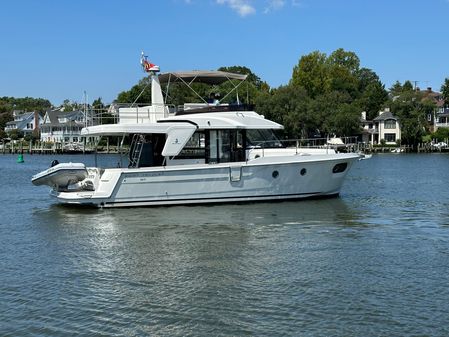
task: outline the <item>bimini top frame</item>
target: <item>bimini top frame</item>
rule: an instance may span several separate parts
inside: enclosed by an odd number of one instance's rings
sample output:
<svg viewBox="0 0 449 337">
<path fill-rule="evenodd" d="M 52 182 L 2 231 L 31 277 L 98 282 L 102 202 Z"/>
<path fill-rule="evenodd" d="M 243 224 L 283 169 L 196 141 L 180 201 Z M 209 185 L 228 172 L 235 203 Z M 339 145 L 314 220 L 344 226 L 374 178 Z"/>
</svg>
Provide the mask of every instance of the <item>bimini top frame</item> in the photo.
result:
<svg viewBox="0 0 449 337">
<path fill-rule="evenodd" d="M 180 82 L 184 84 L 196 94 L 205 104 L 209 103 L 191 87 L 192 83 L 202 83 L 212 85 L 218 85 L 227 82 L 231 83 L 233 85 L 233 89 L 228 92 L 222 99 L 223 100 L 233 92 L 237 90 L 240 85 L 247 79 L 247 75 L 238 74 L 220 71 L 203 71 L 197 70 L 193 71 L 170 72 L 159 74 L 159 79 L 160 83 L 167 83 L 166 91 L 168 96 L 169 87 L 171 83 Z M 239 83 L 234 83 L 235 81 L 239 81 Z"/>
</svg>

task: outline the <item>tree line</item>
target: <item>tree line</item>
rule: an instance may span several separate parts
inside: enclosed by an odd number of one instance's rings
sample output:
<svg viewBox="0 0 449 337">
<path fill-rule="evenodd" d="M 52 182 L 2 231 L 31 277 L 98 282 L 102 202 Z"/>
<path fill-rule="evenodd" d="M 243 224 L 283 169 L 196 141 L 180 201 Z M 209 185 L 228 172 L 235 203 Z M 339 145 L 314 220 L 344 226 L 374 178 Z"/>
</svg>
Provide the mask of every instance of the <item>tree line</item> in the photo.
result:
<svg viewBox="0 0 449 337">
<path fill-rule="evenodd" d="M 285 136 L 292 138 L 306 138 L 331 135 L 344 136 L 353 136 L 361 133 L 360 124 L 361 111 L 365 111 L 368 120 L 373 120 L 382 109 L 387 108 L 401 120 L 402 144 L 415 145 L 420 142 L 434 138 L 441 140 L 449 137 L 449 131 L 441 129 L 435 134 L 430 133 L 430 123 L 428 115 L 433 113 L 436 107 L 434 99 L 424 90 L 416 90 L 410 81 L 396 82 L 387 90 L 375 71 L 361 66 L 359 57 L 353 52 L 339 48 L 328 55 L 318 51 L 302 56 L 294 67 L 288 84 L 276 88 L 272 88 L 248 68 L 243 66 L 222 67 L 218 70 L 248 75 L 246 83 L 231 95 L 227 96 L 223 103 L 233 103 L 237 101 L 254 105 L 257 112 L 285 126 Z M 47 100 L 43 99 L 2 97 L 0 101 L 0 126 L 3 130 L 5 122 L 12 119 L 11 110 L 45 111 L 53 105 Z M 119 93 L 113 103 L 151 103 L 151 89 L 148 76 L 128 90 Z M 186 102 L 200 102 L 197 96 L 183 84 L 173 83 L 170 87 L 167 104 L 180 105 Z M 208 97 L 213 92 L 228 92 L 233 84 L 227 83 L 211 87 L 200 83 L 193 83 L 192 87 L 203 97 Z M 449 104 L 449 78 L 446 78 L 440 90 L 443 97 Z M 65 110 L 77 109 L 76 103 L 65 100 L 63 105 Z M 91 105 L 95 108 L 105 108 L 100 97 Z"/>
<path fill-rule="evenodd" d="M 345 136 L 353 136 L 361 133 L 360 124 L 361 112 L 365 111 L 368 120 L 373 120 L 382 109 L 387 108 L 401 121 L 402 143 L 414 145 L 422 141 L 425 135 L 431 136 L 428 115 L 433 113 L 436 106 L 434 100 L 423 91 L 416 90 L 410 81 L 396 82 L 388 91 L 375 71 L 361 66 L 359 57 L 355 53 L 340 48 L 328 55 L 319 51 L 315 51 L 301 57 L 298 63 L 293 69 L 291 78 L 288 84 L 273 89 L 249 69 L 241 66 L 225 67 L 217 69 L 248 75 L 248 85 L 244 88 L 248 93 L 239 92 L 239 100 L 255 105 L 255 110 L 268 118 L 284 125 L 286 137 L 294 138 L 332 135 Z M 132 102 L 143 103 L 152 100 L 148 78 L 144 78 L 129 90 L 120 93 L 115 101 L 119 103 Z M 176 105 L 186 102 L 198 102 L 198 98 L 190 93 L 189 88 L 173 85 L 170 90 L 169 103 Z M 222 85 L 211 89 L 204 85 L 195 83 L 193 88 L 205 98 L 212 91 L 226 91 Z M 443 97 L 449 102 L 449 77 L 441 88 Z M 227 97 L 228 102 L 236 101 L 236 94 Z M 434 136 L 441 138 L 446 134 L 443 130 Z"/>
</svg>

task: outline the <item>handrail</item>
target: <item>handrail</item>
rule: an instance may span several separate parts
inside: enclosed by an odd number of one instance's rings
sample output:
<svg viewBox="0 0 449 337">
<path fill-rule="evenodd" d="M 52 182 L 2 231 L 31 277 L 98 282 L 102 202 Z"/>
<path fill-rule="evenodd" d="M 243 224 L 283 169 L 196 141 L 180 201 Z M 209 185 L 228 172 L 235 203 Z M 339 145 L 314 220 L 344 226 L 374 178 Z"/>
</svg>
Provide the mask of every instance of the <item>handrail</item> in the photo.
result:
<svg viewBox="0 0 449 337">
<path fill-rule="evenodd" d="M 353 136 L 351 137 L 340 137 L 342 144 L 333 144 L 329 143 L 329 138 L 311 138 L 289 139 L 275 139 L 271 140 L 254 142 L 246 147 L 250 152 L 259 150 L 262 152 L 260 156 L 264 157 L 267 149 L 295 149 L 295 153 L 297 154 L 301 153 L 300 149 L 325 149 L 326 153 L 331 149 L 336 151 L 343 150 L 351 152 L 357 150 L 359 144 L 357 141 L 358 137 Z"/>
</svg>

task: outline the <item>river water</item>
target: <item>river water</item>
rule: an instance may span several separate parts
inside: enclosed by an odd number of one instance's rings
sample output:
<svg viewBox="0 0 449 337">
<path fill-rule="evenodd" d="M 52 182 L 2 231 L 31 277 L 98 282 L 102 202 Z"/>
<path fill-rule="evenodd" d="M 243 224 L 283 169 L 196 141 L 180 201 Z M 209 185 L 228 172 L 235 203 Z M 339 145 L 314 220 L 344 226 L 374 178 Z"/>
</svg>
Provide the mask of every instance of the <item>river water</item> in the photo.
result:
<svg viewBox="0 0 449 337">
<path fill-rule="evenodd" d="M 34 187 L 30 181 L 31 176 L 49 165 L 54 156 L 25 156 L 25 164 L 16 164 L 16 156 L 0 155 L 0 336 L 351 336 L 449 336 L 449 154 L 385 154 L 355 163 L 339 198 L 305 201 L 205 206 L 115 209 L 80 209 L 56 205 L 45 187 Z M 81 156 L 59 156 L 59 161 L 81 161 Z"/>
</svg>

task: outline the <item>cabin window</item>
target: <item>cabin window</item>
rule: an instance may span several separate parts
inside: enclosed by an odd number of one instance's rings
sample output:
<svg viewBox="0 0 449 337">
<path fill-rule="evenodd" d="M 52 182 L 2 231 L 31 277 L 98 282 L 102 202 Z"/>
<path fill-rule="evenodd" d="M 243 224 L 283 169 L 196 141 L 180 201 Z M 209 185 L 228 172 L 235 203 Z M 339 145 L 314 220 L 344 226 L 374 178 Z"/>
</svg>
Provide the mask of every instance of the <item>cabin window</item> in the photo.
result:
<svg viewBox="0 0 449 337">
<path fill-rule="evenodd" d="M 195 132 L 182 150 L 177 157 L 179 159 L 204 159 L 206 151 L 205 140 L 205 132 Z"/>
</svg>

